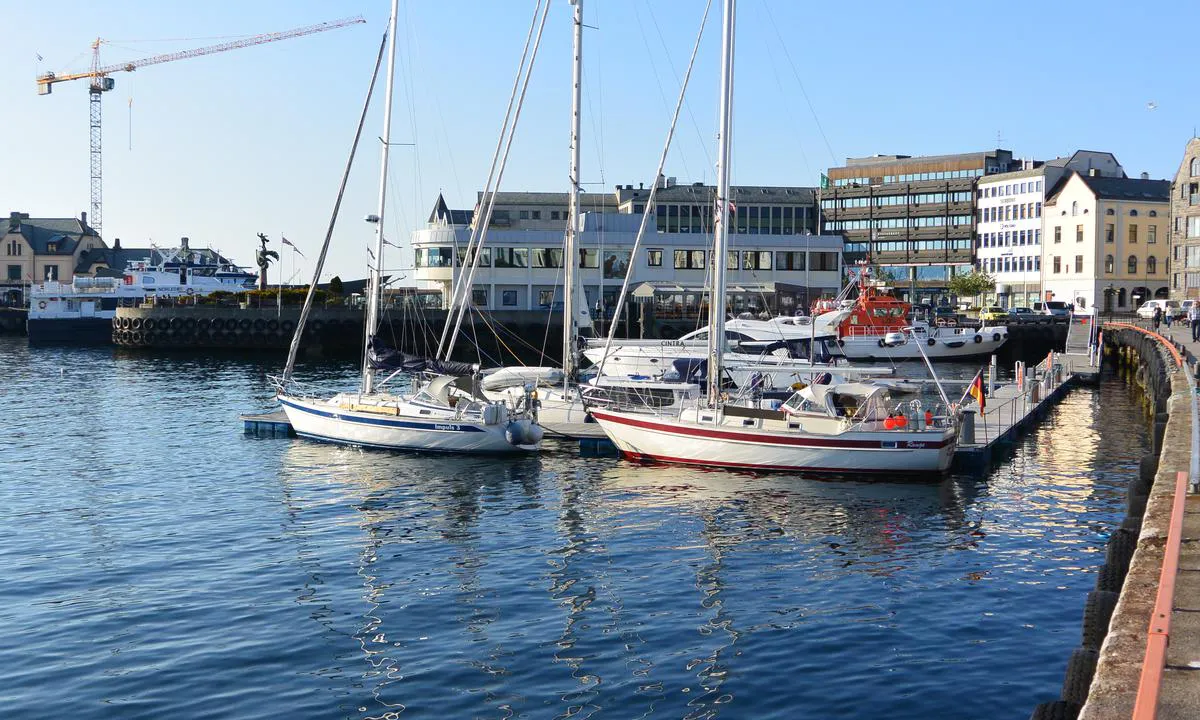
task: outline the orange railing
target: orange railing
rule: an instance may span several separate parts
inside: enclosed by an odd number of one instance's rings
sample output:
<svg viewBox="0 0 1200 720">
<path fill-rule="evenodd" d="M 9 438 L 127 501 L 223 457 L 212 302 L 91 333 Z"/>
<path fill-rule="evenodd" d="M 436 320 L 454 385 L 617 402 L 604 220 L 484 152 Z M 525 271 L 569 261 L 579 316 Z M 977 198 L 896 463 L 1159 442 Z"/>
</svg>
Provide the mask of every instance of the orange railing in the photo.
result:
<svg viewBox="0 0 1200 720">
<path fill-rule="evenodd" d="M 1134 330 L 1157 339 L 1169 350 L 1178 367 L 1182 367 L 1184 363 L 1183 358 L 1170 339 L 1152 331 L 1130 323 L 1114 322 L 1104 324 L 1106 328 L 1119 329 L 1127 329 Z"/>
<path fill-rule="evenodd" d="M 1157 595 L 1149 626 L 1146 652 L 1133 713 L 1133 720 L 1153 720 L 1157 715 L 1160 691 L 1164 675 L 1174 598 L 1174 589 L 1178 570 L 1188 473 L 1181 471 L 1177 473 L 1175 492 Z"/>
</svg>

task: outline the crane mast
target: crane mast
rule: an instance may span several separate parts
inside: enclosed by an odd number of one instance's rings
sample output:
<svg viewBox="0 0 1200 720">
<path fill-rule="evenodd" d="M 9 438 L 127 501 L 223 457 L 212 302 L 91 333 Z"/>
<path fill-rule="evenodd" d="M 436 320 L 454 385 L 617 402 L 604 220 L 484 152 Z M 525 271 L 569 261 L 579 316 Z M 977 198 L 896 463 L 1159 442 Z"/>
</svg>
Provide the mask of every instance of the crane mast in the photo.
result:
<svg viewBox="0 0 1200 720">
<path fill-rule="evenodd" d="M 102 94 L 115 88 L 115 81 L 109 74 L 132 71 L 142 67 L 201 56 L 293 38 L 366 22 L 359 16 L 305 26 L 285 31 L 264 34 L 189 50 L 156 55 L 138 60 L 104 66 L 100 65 L 100 48 L 104 41 L 98 37 L 92 44 L 92 61 L 90 71 L 75 73 L 47 73 L 37 76 L 38 95 L 50 95 L 55 83 L 84 79 L 89 79 L 90 183 L 90 225 L 97 235 L 101 235 L 102 223 L 102 119 L 101 100 Z"/>
</svg>

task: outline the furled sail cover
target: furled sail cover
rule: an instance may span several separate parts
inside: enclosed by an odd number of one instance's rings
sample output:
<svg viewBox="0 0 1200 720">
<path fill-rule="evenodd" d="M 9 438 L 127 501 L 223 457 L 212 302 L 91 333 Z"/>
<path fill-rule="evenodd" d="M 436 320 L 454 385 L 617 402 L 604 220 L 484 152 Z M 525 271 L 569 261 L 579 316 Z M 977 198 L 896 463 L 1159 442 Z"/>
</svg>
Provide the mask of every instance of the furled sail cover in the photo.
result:
<svg viewBox="0 0 1200 720">
<path fill-rule="evenodd" d="M 470 375 L 476 372 L 478 366 L 474 364 L 454 361 L 445 361 L 403 352 L 385 344 L 376 337 L 372 337 L 368 345 L 368 363 L 373 370 L 401 370 L 412 373 L 427 372 L 457 376 Z"/>
</svg>

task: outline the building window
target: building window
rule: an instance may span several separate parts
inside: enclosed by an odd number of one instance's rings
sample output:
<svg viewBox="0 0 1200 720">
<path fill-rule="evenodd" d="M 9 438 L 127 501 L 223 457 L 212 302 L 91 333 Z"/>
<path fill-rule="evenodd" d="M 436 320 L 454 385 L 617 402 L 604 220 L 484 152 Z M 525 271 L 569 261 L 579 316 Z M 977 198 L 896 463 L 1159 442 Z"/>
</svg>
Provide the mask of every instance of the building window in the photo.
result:
<svg viewBox="0 0 1200 720">
<path fill-rule="evenodd" d="M 1080 224 L 1076 226 L 1076 242 L 1083 242 L 1083 233 L 1084 225 Z"/>
<path fill-rule="evenodd" d="M 44 281 L 58 281 L 58 265 L 47 265 L 43 267 Z"/>
<path fill-rule="evenodd" d="M 1061 243 L 1062 227 L 1057 225 L 1054 229 L 1054 243 Z"/>
<path fill-rule="evenodd" d="M 539 210 L 535 210 L 531 212 L 531 214 L 532 219 L 539 220 L 541 219 L 541 211 Z"/>
<path fill-rule="evenodd" d="M 1084 257 L 1081 255 L 1077 255 L 1075 258 L 1075 273 L 1083 273 L 1083 263 Z"/>
<path fill-rule="evenodd" d="M 1130 274 L 1137 274 L 1137 269 L 1138 263 L 1136 255 L 1129 255 L 1127 263 L 1127 272 Z"/>
<path fill-rule="evenodd" d="M 7 246 L 7 256 L 21 256 L 23 245 L 20 241 L 15 240 L 9 242 Z"/>
<path fill-rule="evenodd" d="M 12 281 L 21 281 L 21 265 L 7 265 L 7 280 Z"/>
<path fill-rule="evenodd" d="M 492 257 L 491 248 L 483 248 L 480 257 L 480 265 L 484 267 L 492 267 Z M 470 264 L 473 261 L 466 258 L 466 248 L 459 247 L 457 251 L 457 263 L 459 267 Z"/>
<path fill-rule="evenodd" d="M 452 248 L 446 247 L 434 247 L 430 248 L 418 248 L 415 252 L 415 267 L 431 267 L 436 268 L 447 267 L 451 267 L 453 263 L 453 252 Z"/>
<path fill-rule="evenodd" d="M 1106 255 L 1105 259 L 1104 270 L 1105 274 L 1111 274 L 1115 272 L 1115 260 L 1113 255 Z"/>
<path fill-rule="evenodd" d="M 525 220 L 529 220 L 529 211 L 525 210 L 519 210 L 519 219 Z"/>
<path fill-rule="evenodd" d="M 472 288 L 472 303 L 477 306 L 486 307 L 487 305 L 487 290 L 482 288 Z"/>
<path fill-rule="evenodd" d="M 674 265 L 675 269 L 705 269 L 705 251 L 701 250 L 674 250 Z"/>
<path fill-rule="evenodd" d="M 1187 226 L 1186 230 L 1187 230 L 1186 236 L 1189 238 L 1193 238 L 1200 237 L 1200 216 L 1193 216 L 1186 219 Z"/>
<path fill-rule="evenodd" d="M 1135 209 L 1131 209 L 1129 212 L 1129 216 L 1132 217 L 1137 217 L 1139 212 Z"/>
<path fill-rule="evenodd" d="M 507 248 L 501 247 L 496 249 L 495 264 L 495 268 L 524 268 L 528 267 L 528 248 Z"/>
<path fill-rule="evenodd" d="M 552 289 L 540 289 L 538 292 L 538 303 L 541 308 L 549 308 L 553 305 L 555 291 Z"/>
<path fill-rule="evenodd" d="M 598 249 L 588 248 L 579 248 L 579 263 L 578 267 L 583 268 L 595 268 L 599 267 L 599 253 Z"/>
<path fill-rule="evenodd" d="M 650 267 L 662 267 L 662 260 L 663 250 L 652 248 L 647 250 L 647 265 Z"/>
<path fill-rule="evenodd" d="M 505 290 L 501 292 L 502 302 L 502 306 L 507 307 L 513 307 L 517 306 L 518 294 L 516 290 Z"/>
<path fill-rule="evenodd" d="M 644 214 L 645 206 L 641 204 L 634 204 L 633 214 L 639 215 Z"/>
<path fill-rule="evenodd" d="M 1073 200 L 1071 208 L 1071 216 L 1078 216 L 1078 202 Z"/>
<path fill-rule="evenodd" d="M 1146 270 L 1147 274 L 1156 274 L 1157 266 L 1157 260 L 1156 256 L 1148 256 L 1146 263 Z"/>
<path fill-rule="evenodd" d="M 563 252 L 562 248 L 535 248 L 533 251 L 533 268 L 558 268 L 562 267 L 562 260 Z"/>
<path fill-rule="evenodd" d="M 557 220 L 561 219 L 560 216 L 560 211 L 552 210 L 550 214 L 550 220 Z"/>
<path fill-rule="evenodd" d="M 1191 161 L 1190 170 L 1190 175 L 1194 177 L 1200 176 L 1200 157 L 1196 157 Z"/>
<path fill-rule="evenodd" d="M 1061 273 L 1061 260 L 1060 256 L 1053 256 L 1053 273 Z"/>
<path fill-rule="evenodd" d="M 1157 217 L 1157 211 L 1155 210 L 1150 210 L 1148 214 L 1150 218 L 1151 217 Z"/>
<path fill-rule="evenodd" d="M 1128 227 L 1128 242 L 1131 244 L 1136 244 L 1138 241 L 1138 227 L 1136 224 L 1130 223 Z"/>
<path fill-rule="evenodd" d="M 805 270 L 805 253 L 793 251 L 778 251 L 776 255 L 775 265 L 777 270 Z"/>
<path fill-rule="evenodd" d="M 1110 223 L 1105 223 L 1105 243 L 1113 243 L 1115 238 L 1115 228 L 1114 224 Z"/>
<path fill-rule="evenodd" d="M 744 251 L 742 254 L 742 267 L 746 270 L 770 270 L 772 263 L 772 253 L 769 251 Z"/>
<path fill-rule="evenodd" d="M 1108 208 L 1106 211 L 1106 215 L 1110 216 L 1115 215 L 1115 210 L 1112 208 Z"/>
<path fill-rule="evenodd" d="M 1157 244 L 1157 225 L 1149 225 L 1148 227 L 1147 244 Z"/>
</svg>

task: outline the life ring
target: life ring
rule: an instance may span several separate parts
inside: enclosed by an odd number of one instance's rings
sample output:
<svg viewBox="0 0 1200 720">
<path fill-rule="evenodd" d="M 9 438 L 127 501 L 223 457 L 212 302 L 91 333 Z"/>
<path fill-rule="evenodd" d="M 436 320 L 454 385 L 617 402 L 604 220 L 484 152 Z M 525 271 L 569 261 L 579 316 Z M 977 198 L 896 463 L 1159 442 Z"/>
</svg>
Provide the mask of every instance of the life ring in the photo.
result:
<svg viewBox="0 0 1200 720">
<path fill-rule="evenodd" d="M 39 301 L 38 305 L 39 309 L 45 310 L 47 306 L 47 302 L 45 301 Z"/>
<path fill-rule="evenodd" d="M 978 344 L 982 342 L 983 339 L 981 334 L 976 334 L 974 337 L 974 342 Z"/>
<path fill-rule="evenodd" d="M 190 296 L 194 294 L 194 288 L 188 287 L 185 292 L 186 292 L 186 295 Z"/>
<path fill-rule="evenodd" d="M 993 341 L 998 342 L 1002 339 L 1000 333 L 994 333 L 993 337 Z"/>
<path fill-rule="evenodd" d="M 931 347 L 935 346 L 937 341 L 933 338 L 929 338 L 927 341 L 927 345 Z"/>
</svg>

